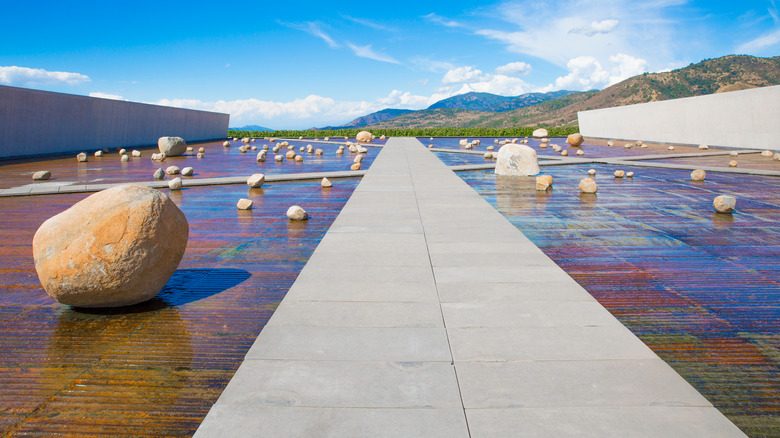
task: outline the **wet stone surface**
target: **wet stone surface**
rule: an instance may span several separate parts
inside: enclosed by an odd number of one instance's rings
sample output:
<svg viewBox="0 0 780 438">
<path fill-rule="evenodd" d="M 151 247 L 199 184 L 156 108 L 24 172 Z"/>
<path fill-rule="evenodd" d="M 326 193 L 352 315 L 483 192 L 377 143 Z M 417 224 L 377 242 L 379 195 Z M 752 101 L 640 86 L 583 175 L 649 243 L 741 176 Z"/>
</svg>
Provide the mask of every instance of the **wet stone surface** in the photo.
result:
<svg viewBox="0 0 780 438">
<path fill-rule="evenodd" d="M 166 193 L 179 205 L 189 221 L 190 235 L 183 261 L 163 290 L 152 300 L 135 306 L 108 310 L 76 309 L 56 303 L 41 288 L 33 266 L 31 243 L 34 232 L 44 220 L 84 198 L 85 194 L 0 199 L 0 296 L 0 434 L 25 436 L 32 434 L 52 436 L 58 434 L 128 436 L 191 436 L 240 364 L 255 339 L 360 180 L 356 178 L 336 180 L 332 188 L 322 189 L 319 181 L 268 184 L 254 190 L 244 185 L 195 188 Z M 290 222 L 284 215 L 292 200 L 305 207 L 312 217 L 307 222 Z M 236 210 L 236 203 L 241 197 L 255 201 L 253 211 Z"/>
<path fill-rule="evenodd" d="M 636 174 L 633 179 L 616 179 L 611 175 L 618 167 L 592 164 L 546 167 L 541 171 L 554 177 L 555 185 L 547 192 L 536 191 L 533 178 L 498 178 L 490 171 L 457 173 L 611 312 L 747 434 L 753 436 L 780 436 L 780 294 L 780 194 L 766 188 L 778 185 L 776 178 L 708 172 L 706 182 L 690 182 L 690 171 L 621 167 Z M 739 206 L 732 216 L 715 213 L 711 200 L 721 193 L 737 197 Z M 598 194 L 580 194 L 577 185 L 591 167 L 597 169 Z"/>
</svg>

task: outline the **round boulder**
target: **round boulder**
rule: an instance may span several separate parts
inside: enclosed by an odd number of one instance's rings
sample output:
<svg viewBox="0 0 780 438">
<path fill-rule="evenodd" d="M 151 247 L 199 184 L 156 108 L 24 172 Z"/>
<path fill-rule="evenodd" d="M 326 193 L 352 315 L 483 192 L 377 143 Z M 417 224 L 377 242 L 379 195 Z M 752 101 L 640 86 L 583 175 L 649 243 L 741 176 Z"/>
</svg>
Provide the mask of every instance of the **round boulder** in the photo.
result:
<svg viewBox="0 0 780 438">
<path fill-rule="evenodd" d="M 186 151 L 187 147 L 186 143 L 183 138 L 179 137 L 160 137 L 158 140 L 158 147 L 161 153 L 165 154 L 165 156 L 178 156 L 183 155 Z"/>
<path fill-rule="evenodd" d="M 692 181 L 701 181 L 705 180 L 706 174 L 705 170 L 698 169 L 691 172 L 691 176 L 690 177 Z"/>
<path fill-rule="evenodd" d="M 295 205 L 288 208 L 286 213 L 287 217 L 291 220 L 298 221 L 307 220 L 309 217 L 307 212 L 300 206 Z"/>
<path fill-rule="evenodd" d="M 548 136 L 548 132 L 547 130 L 543 128 L 540 128 L 533 131 L 532 136 L 536 138 L 541 138 L 546 137 Z"/>
<path fill-rule="evenodd" d="M 715 198 L 713 202 L 713 206 L 718 213 L 723 213 L 728 214 L 732 213 L 735 209 L 736 200 L 734 197 L 726 195 L 720 195 Z"/>
<path fill-rule="evenodd" d="M 576 133 L 568 135 L 567 140 L 570 145 L 575 147 L 579 146 L 583 143 L 584 139 L 582 135 L 579 133 Z"/>
<path fill-rule="evenodd" d="M 597 185 L 594 179 L 590 178 L 583 178 L 579 184 L 579 188 L 582 193 L 596 193 L 598 189 Z"/>
<path fill-rule="evenodd" d="M 372 141 L 373 137 L 371 133 L 367 131 L 360 131 L 356 136 L 356 140 L 359 142 L 365 143 L 369 143 Z"/>
<path fill-rule="evenodd" d="M 138 185 L 124 184 L 96 193 L 77 203 L 67 210 L 45 221 L 37 231 L 33 239 L 33 253 L 36 270 L 41 283 L 48 294 L 61 303 L 78 307 L 114 307 L 131 305 L 148 300 L 160 291 L 178 267 L 184 253 L 188 237 L 188 224 L 184 215 L 174 203 L 160 191 Z"/>
<path fill-rule="evenodd" d="M 503 146 L 498 150 L 495 172 L 496 175 L 519 176 L 534 176 L 539 174 L 540 170 L 535 150 L 528 146 L 510 143 Z"/>
</svg>

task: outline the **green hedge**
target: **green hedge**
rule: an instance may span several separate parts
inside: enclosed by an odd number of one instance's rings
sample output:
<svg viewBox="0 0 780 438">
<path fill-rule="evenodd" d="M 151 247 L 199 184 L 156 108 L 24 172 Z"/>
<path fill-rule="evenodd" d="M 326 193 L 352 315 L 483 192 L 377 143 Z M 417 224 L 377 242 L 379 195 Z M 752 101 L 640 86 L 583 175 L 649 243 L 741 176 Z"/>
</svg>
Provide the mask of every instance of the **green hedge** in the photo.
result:
<svg viewBox="0 0 780 438">
<path fill-rule="evenodd" d="M 401 129 L 370 129 L 371 133 L 377 136 L 385 135 L 389 137 L 519 137 L 530 136 L 536 127 L 490 128 L 474 127 L 476 128 L 423 128 Z M 341 137 L 348 136 L 352 138 L 363 129 L 340 129 L 338 130 L 315 130 L 295 131 L 291 130 L 273 131 L 228 131 L 227 136 L 240 138 L 247 137 L 261 137 L 296 138 L 301 136 L 305 138 Z M 564 136 L 578 132 L 578 127 L 547 127 L 550 136 Z"/>
</svg>

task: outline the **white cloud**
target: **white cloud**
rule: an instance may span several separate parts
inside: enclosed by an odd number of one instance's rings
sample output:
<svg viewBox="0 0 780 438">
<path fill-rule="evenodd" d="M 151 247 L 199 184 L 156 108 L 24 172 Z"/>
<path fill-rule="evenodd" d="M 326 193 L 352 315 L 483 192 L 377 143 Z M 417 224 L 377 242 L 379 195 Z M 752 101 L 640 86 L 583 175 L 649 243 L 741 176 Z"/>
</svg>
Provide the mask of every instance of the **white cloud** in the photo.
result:
<svg viewBox="0 0 780 438">
<path fill-rule="evenodd" d="M 567 65 L 569 73 L 556 79 L 554 88 L 550 85 L 544 88 L 545 92 L 554 89 L 582 90 L 599 89 L 612 85 L 633 76 L 647 72 L 647 60 L 620 53 L 609 57 L 609 61 L 614 65 L 606 70 L 594 56 L 581 56 L 570 59 Z"/>
<path fill-rule="evenodd" d="M 163 99 L 151 104 L 218 112 L 230 114 L 230 126 L 240 126 L 250 124 L 259 124 L 275 129 L 305 129 L 316 126 L 339 125 L 350 121 L 355 118 L 389 107 L 411 109 L 421 109 L 449 95 L 435 94 L 431 96 L 420 96 L 394 89 L 387 96 L 371 101 L 337 101 L 333 98 L 316 95 L 310 95 L 304 98 L 285 102 L 267 101 L 256 99 L 248 99 L 229 101 L 206 102 L 195 99 Z"/>
<path fill-rule="evenodd" d="M 610 32 L 614 30 L 618 25 L 620 21 L 613 19 L 609 19 L 601 21 L 593 21 L 588 25 L 571 29 L 568 33 L 574 33 L 583 35 L 588 36 L 593 36 L 599 34 L 605 34 Z"/>
<path fill-rule="evenodd" d="M 0 66 L 0 84 L 25 87 L 47 85 L 76 85 L 92 81 L 89 77 L 82 74 L 69 72 L 49 71 L 42 69 L 38 69 L 14 66 L 4 67 Z"/>
<path fill-rule="evenodd" d="M 780 42 L 780 29 L 777 29 L 745 43 L 736 48 L 736 52 L 740 54 L 754 54 L 761 53 L 762 50 L 778 45 Z"/>
<path fill-rule="evenodd" d="M 338 14 L 343 18 L 347 20 L 361 25 L 379 30 L 391 31 L 395 30 L 390 27 L 376 22 L 371 20 L 361 18 L 353 17 L 349 15 L 343 14 Z"/>
<path fill-rule="evenodd" d="M 321 29 L 321 24 L 317 22 L 291 23 L 276 21 L 281 25 L 308 33 L 324 41 L 330 48 L 334 49 L 340 47 L 326 32 Z"/>
<path fill-rule="evenodd" d="M 431 13 L 422 17 L 426 20 L 447 27 L 464 27 L 463 24 L 453 20 L 446 19 L 434 13 Z"/>
<path fill-rule="evenodd" d="M 357 56 L 382 62 L 397 64 L 401 63 L 389 55 L 375 52 L 371 47 L 371 45 L 362 46 L 358 46 L 348 42 L 346 44 L 355 54 Z"/>
<path fill-rule="evenodd" d="M 683 25 L 688 18 L 681 13 L 680 7 L 685 7 L 684 0 L 669 0 L 638 2 L 630 0 L 553 0 L 546 2 L 527 0 L 507 0 L 493 8 L 496 24 L 475 30 L 475 34 L 500 43 L 510 52 L 539 58 L 564 68 L 570 59 L 582 56 L 592 56 L 604 65 L 614 53 L 627 53 L 640 54 L 653 66 L 663 66 L 676 59 L 681 35 L 691 31 L 692 27 Z"/>
<path fill-rule="evenodd" d="M 482 71 L 471 66 L 464 66 L 451 69 L 442 77 L 442 84 L 457 84 L 481 80 L 484 76 Z"/>
<path fill-rule="evenodd" d="M 497 67 L 495 70 L 498 74 L 509 76 L 526 75 L 531 72 L 531 65 L 527 63 L 523 62 L 512 62 L 505 65 Z"/>
<path fill-rule="evenodd" d="M 122 96 L 118 95 L 110 94 L 99 92 L 90 92 L 88 96 L 92 97 L 115 100 L 127 100 L 122 97 Z"/>
</svg>

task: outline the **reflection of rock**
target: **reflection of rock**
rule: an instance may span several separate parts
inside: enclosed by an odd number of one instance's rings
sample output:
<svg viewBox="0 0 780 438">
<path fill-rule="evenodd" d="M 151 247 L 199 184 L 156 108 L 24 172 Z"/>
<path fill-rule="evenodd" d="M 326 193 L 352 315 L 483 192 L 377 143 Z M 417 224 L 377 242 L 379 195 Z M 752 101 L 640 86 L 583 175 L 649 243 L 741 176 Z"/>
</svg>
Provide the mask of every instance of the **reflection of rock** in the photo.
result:
<svg viewBox="0 0 780 438">
<path fill-rule="evenodd" d="M 181 372 L 192 367 L 193 351 L 191 336 L 186 323 L 175 308 L 168 307 L 164 301 L 156 299 L 143 304 L 115 310 L 123 313 L 86 313 L 62 308 L 58 313 L 58 321 L 45 348 L 43 361 L 60 364 L 90 366 L 89 372 L 77 376 L 83 388 L 106 388 L 106 382 L 111 382 L 111 391 L 103 395 L 114 398 L 121 393 L 121 398 L 113 401 L 129 407 L 133 406 L 152 405 L 161 409 L 176 403 L 182 395 L 190 389 L 189 373 Z M 58 381 L 60 387 L 73 386 L 75 376 L 63 375 L 61 367 L 47 366 L 41 368 L 44 381 Z M 108 410 L 101 412 L 101 418 L 119 424 L 127 424 L 126 412 Z"/>
<path fill-rule="evenodd" d="M 495 175 L 496 193 L 496 202 L 500 211 L 508 215 L 514 215 L 534 208 L 536 204 L 536 178 L 518 178 L 509 176 Z"/>
</svg>

